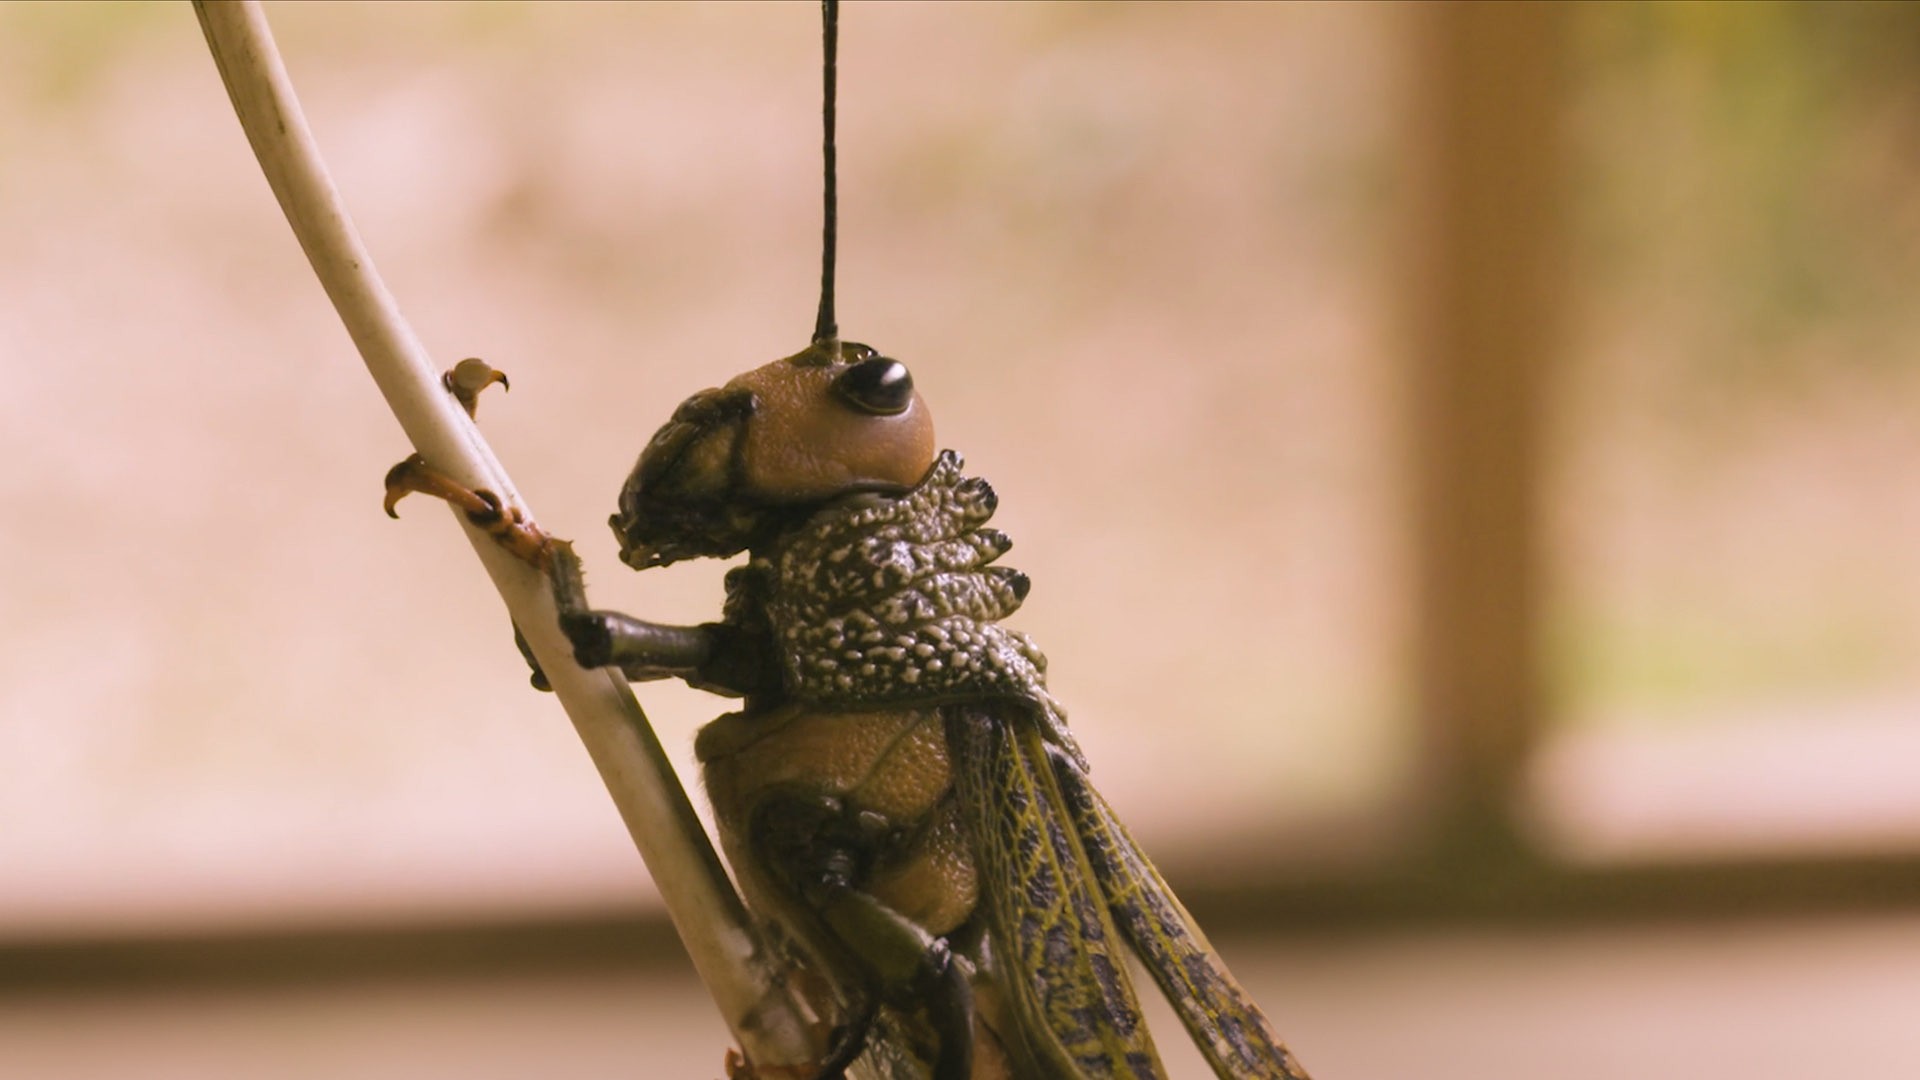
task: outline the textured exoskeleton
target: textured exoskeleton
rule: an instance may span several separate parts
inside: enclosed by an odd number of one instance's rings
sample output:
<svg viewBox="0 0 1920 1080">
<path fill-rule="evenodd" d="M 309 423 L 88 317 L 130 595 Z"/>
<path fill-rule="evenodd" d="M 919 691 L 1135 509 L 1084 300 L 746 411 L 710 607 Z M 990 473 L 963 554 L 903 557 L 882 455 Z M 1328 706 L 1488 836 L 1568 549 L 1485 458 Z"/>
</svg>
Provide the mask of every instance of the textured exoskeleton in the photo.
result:
<svg viewBox="0 0 1920 1080">
<path fill-rule="evenodd" d="M 863 1073 L 894 1078 L 1163 1076 L 1126 968 L 1129 947 L 1161 987 L 1218 1076 L 1300 1079 L 1305 1075 L 1102 798 L 1044 680 L 1045 659 L 1026 637 L 1001 625 L 1028 593 L 1026 576 L 995 564 L 1011 543 L 988 525 L 996 500 L 986 481 L 964 476 L 958 454 L 935 451 L 931 419 L 905 366 L 860 345 L 829 340 L 688 399 L 643 451 L 613 518 L 623 561 L 637 569 L 694 557 L 750 556 L 727 575 L 724 619 L 700 627 L 668 627 L 586 607 L 569 551 L 556 571 L 565 628 L 585 666 L 618 665 L 635 678 L 677 677 L 745 702 L 701 731 L 696 747 L 724 846 L 751 909 L 770 924 L 832 1000 L 822 1006 L 842 1023 L 839 1049 L 821 1063 L 824 1076 L 857 1061 Z"/>
</svg>

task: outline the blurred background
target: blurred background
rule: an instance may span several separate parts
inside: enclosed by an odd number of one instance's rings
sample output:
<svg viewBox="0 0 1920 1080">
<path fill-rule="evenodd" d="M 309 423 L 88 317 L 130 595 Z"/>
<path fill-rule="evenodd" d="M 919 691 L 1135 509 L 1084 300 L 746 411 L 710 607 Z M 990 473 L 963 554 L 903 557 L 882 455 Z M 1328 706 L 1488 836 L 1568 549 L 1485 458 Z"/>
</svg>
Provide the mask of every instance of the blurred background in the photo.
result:
<svg viewBox="0 0 1920 1080">
<path fill-rule="evenodd" d="M 1102 787 L 1315 1075 L 1461 1077 L 1915 1075 L 1920 1063 L 1920 549 L 1920 321 L 1909 295 L 1920 274 L 1920 7 L 1890 4 L 1323 5 L 847 4 L 841 47 L 842 328 L 910 363 L 950 445 L 993 482 L 1033 593 L 1015 623 L 1036 637 Z M 443 512 L 421 499 L 384 518 L 379 479 L 408 450 L 303 260 L 244 142 L 187 4 L 0 3 L 0 462 L 0 923 L 0 1075 L 43 1077 L 713 1077 L 726 1045 L 604 792 L 557 706 L 529 689 L 502 610 Z M 515 386 L 485 399 L 481 423 L 546 527 L 579 540 L 597 603 L 676 622 L 715 617 L 721 566 L 627 574 L 603 523 L 637 450 L 682 397 L 805 344 L 817 272 L 817 15 L 813 5 L 420 4 L 270 5 L 281 48 L 330 165 L 390 286 L 436 357 L 486 356 Z M 655 684 L 640 697 L 691 781 L 691 735 L 724 701 Z M 1159 1039 L 1177 1075 L 1201 1075 L 1175 1025 Z"/>
</svg>

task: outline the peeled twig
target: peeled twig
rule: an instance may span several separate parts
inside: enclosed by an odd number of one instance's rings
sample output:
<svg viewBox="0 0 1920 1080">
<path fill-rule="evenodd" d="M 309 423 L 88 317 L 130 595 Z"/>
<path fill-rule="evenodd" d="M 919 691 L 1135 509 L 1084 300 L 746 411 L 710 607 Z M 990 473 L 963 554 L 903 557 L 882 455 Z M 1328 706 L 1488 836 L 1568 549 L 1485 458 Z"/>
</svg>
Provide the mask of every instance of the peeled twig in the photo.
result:
<svg viewBox="0 0 1920 1080">
<path fill-rule="evenodd" d="M 750 923 L 655 736 L 623 677 L 612 671 L 579 669 L 560 630 L 546 579 L 455 514 L 598 768 L 709 991 L 746 1055 L 761 1066 L 808 1062 L 817 1057 L 807 1016 L 785 990 L 779 972 Z M 496 492 L 504 506 L 532 517 L 474 424 L 440 382 L 440 375 L 379 277 L 320 158 L 257 0 L 195 0 L 195 9 L 242 126 L 299 242 L 405 434 L 426 461 L 464 486 Z"/>
</svg>

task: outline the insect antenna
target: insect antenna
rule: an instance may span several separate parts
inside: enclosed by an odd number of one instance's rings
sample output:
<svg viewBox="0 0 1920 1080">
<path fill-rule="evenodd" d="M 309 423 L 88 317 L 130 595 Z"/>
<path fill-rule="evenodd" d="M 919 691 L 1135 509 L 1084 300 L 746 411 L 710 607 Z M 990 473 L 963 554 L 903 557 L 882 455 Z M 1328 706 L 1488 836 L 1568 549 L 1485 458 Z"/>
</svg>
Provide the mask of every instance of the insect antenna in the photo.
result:
<svg viewBox="0 0 1920 1080">
<path fill-rule="evenodd" d="M 818 312 L 812 340 L 815 345 L 827 345 L 829 353 L 838 353 L 838 332 L 834 307 L 835 268 L 837 239 L 836 125 L 836 69 L 838 0 L 822 0 L 823 50 L 823 217 L 821 282 Z"/>
</svg>

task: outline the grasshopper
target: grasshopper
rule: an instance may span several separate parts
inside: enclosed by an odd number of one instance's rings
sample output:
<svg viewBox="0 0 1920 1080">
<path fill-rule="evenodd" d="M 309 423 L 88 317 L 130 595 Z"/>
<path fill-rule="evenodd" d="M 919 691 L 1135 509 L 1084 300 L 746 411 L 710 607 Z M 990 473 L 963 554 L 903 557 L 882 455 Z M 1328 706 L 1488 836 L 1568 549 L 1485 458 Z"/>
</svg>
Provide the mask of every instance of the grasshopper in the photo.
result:
<svg viewBox="0 0 1920 1080">
<path fill-rule="evenodd" d="M 1139 958 L 1219 1077 L 1305 1080 L 1306 1074 L 1220 960 L 1179 900 L 1088 779 L 1088 766 L 1045 682 L 1046 658 L 1025 635 L 1001 625 L 1029 593 L 1028 577 L 996 562 L 1012 544 L 989 524 L 997 499 L 987 481 L 964 475 L 961 455 L 937 449 L 931 416 L 905 363 L 839 337 L 833 317 L 833 5 L 826 12 L 828 170 L 821 306 L 808 347 L 685 400 L 648 443 L 622 489 L 612 522 L 623 562 L 638 571 L 686 559 L 748 557 L 727 574 L 722 619 L 697 626 L 669 626 L 589 606 L 573 549 L 501 511 L 497 497 L 460 488 L 414 457 L 388 474 L 388 505 L 410 490 L 446 497 L 551 576 L 562 626 L 582 667 L 618 667 L 632 680 L 675 678 L 743 703 L 700 730 L 695 747 L 724 849 L 748 906 L 785 947 L 816 1005 L 839 1021 L 829 1048 L 804 1076 L 837 1077 L 849 1070 L 892 1080 L 1165 1076 L 1126 967 L 1128 951 Z M 446 383 L 467 407 L 497 373 L 464 365 Z M 750 1064 L 731 1062 L 735 1077 L 757 1076 Z"/>
<path fill-rule="evenodd" d="M 1029 593 L 1026 575 L 996 563 L 1011 541 L 987 525 L 997 501 L 986 481 L 964 475 L 959 454 L 935 450 L 931 417 L 905 365 L 860 344 L 827 340 L 690 397 L 650 441 L 622 490 L 612 523 L 623 563 L 640 570 L 690 558 L 749 556 L 727 575 L 723 619 L 698 626 L 668 626 L 588 606 L 572 549 L 500 514 L 496 498 L 460 490 L 413 458 L 388 475 L 389 500 L 412 489 L 451 499 L 525 557 L 551 569 L 563 628 L 582 667 L 618 666 L 633 680 L 675 678 L 744 703 L 702 729 L 695 745 L 722 842 L 750 909 L 774 928 L 846 1023 L 816 1073 L 827 1077 L 860 1060 L 873 1075 L 891 1078 L 1163 1077 L 1125 963 L 1128 948 L 1142 961 L 1219 1077 L 1306 1077 L 1101 795 L 1044 679 L 1046 659 L 1026 636 L 1001 625 Z"/>
</svg>

